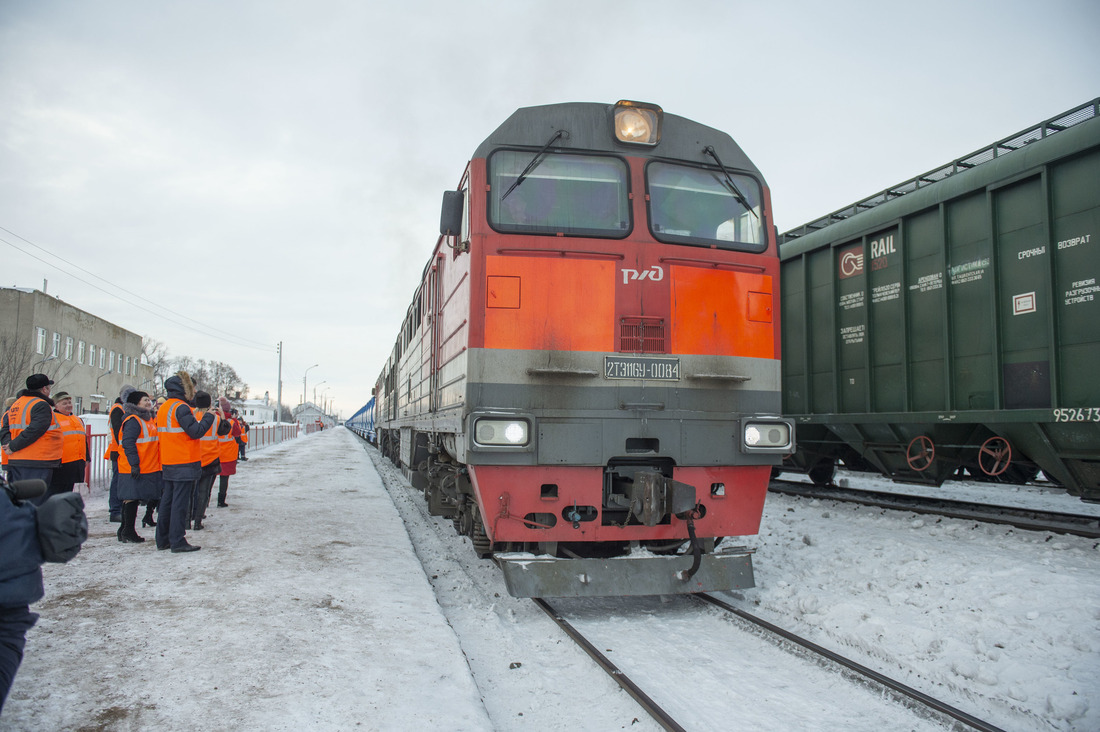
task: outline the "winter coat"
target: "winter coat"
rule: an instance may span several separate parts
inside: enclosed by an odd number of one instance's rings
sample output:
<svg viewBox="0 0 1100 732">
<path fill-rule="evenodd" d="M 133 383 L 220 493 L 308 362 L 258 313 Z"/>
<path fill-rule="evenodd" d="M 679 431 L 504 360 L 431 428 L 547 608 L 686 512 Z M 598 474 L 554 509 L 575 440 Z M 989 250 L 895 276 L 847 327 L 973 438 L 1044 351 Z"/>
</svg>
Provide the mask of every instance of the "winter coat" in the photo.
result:
<svg viewBox="0 0 1100 732">
<path fill-rule="evenodd" d="M 162 471 L 140 473 L 136 476 L 123 470 L 120 463 L 118 490 L 118 498 L 123 501 L 134 500 L 152 501 L 160 499 L 162 490 Z M 120 435 L 120 451 L 125 452 L 126 458 L 130 465 L 140 465 L 140 458 L 136 444 L 141 435 L 141 426 L 137 420 L 128 420 L 124 419 Z M 152 419 L 152 411 L 141 409 L 132 404 L 124 404 L 125 417 L 134 415 L 147 422 Z"/>
<path fill-rule="evenodd" d="M 38 391 L 22 390 L 16 398 L 31 397 L 37 400 L 31 408 L 29 423 L 16 437 L 12 438 L 9 420 L 11 411 L 5 412 L 0 423 L 0 445 L 9 445 L 12 453 L 8 458 L 8 464 L 37 468 L 56 468 L 61 464 L 60 460 L 62 440 L 59 428 L 56 432 L 57 459 L 43 459 L 20 457 L 20 452 L 32 445 L 46 434 L 55 424 L 53 407 L 54 403 L 49 397 L 45 397 Z M 29 452 L 25 455 L 33 454 Z"/>
<path fill-rule="evenodd" d="M 192 409 L 186 403 L 180 404 L 176 403 L 173 416 L 175 424 L 190 438 L 197 441 L 212 428 L 214 413 L 205 414 L 201 421 L 195 419 Z M 192 462 L 180 464 L 164 464 L 162 471 L 164 481 L 185 482 L 197 480 L 201 475 L 201 460 L 197 459 Z M 182 380 L 177 375 L 165 380 L 165 387 L 168 397 L 186 401 L 186 395 Z M 167 454 L 162 450 L 162 463 Z M 160 431 L 160 420 L 158 416 L 158 431 Z"/>
<path fill-rule="evenodd" d="M 43 577 L 41 569 L 43 558 L 39 542 L 36 521 L 36 508 L 28 501 L 15 502 L 5 489 L 0 489 L 0 608 L 14 608 L 29 605 L 41 599 L 44 594 Z"/>
</svg>

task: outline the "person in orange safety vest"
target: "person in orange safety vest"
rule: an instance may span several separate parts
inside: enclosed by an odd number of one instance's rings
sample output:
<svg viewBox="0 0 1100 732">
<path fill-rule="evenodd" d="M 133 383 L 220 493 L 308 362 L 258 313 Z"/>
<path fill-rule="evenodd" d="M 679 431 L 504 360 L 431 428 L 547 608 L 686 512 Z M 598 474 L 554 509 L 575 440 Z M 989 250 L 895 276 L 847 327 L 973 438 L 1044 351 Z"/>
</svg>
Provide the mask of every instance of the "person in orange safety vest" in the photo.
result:
<svg viewBox="0 0 1100 732">
<path fill-rule="evenodd" d="M 55 417 L 61 429 L 63 441 L 61 465 L 54 472 L 46 496 L 73 491 L 76 483 L 84 482 L 87 463 L 89 456 L 89 448 L 86 428 L 82 420 L 73 414 L 73 401 L 69 394 L 62 391 L 54 395 L 55 407 Z"/>
<path fill-rule="evenodd" d="M 53 381 L 44 374 L 34 374 L 26 378 L 26 389 L 20 392 L 16 400 L 0 419 L 0 445 L 8 457 L 8 476 L 10 481 L 39 479 L 49 485 L 54 471 L 60 466 L 63 450 L 63 439 L 60 426 L 55 418 L 54 404 L 50 397 Z M 44 494 L 31 500 L 35 505 L 41 505 L 48 497 Z"/>
<path fill-rule="evenodd" d="M 174 552 L 191 552 L 202 548 L 186 542 L 186 525 L 190 517 L 191 498 L 202 471 L 200 439 L 212 429 L 215 415 L 209 412 L 196 421 L 190 402 L 195 393 L 190 376 L 182 371 L 165 381 L 165 388 L 168 398 L 156 412 L 156 424 L 160 444 L 163 484 L 156 533 L 157 549 L 170 549 Z"/>
</svg>

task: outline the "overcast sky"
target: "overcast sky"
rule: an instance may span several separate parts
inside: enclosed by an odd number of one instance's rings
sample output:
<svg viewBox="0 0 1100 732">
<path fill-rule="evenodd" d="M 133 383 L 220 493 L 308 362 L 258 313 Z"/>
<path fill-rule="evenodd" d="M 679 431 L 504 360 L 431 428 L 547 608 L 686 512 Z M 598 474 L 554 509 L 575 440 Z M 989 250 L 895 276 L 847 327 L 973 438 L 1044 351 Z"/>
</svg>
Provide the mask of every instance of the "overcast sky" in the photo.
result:
<svg viewBox="0 0 1100 732">
<path fill-rule="evenodd" d="M 1100 4 L 1096 0 L 871 2 L 514 0 L 509 1 L 197 0 L 0 0 L 0 285 L 38 288 L 119 325 L 167 344 L 170 354 L 223 361 L 235 367 L 256 397 L 277 390 L 276 342 L 283 342 L 283 402 L 297 405 L 307 367 L 310 400 L 316 384 L 346 417 L 366 402 L 437 236 L 441 193 L 455 186 L 473 149 L 516 108 L 556 102 L 642 100 L 730 133 L 759 167 L 771 188 L 777 226 L 783 232 L 1100 96 Z"/>
</svg>

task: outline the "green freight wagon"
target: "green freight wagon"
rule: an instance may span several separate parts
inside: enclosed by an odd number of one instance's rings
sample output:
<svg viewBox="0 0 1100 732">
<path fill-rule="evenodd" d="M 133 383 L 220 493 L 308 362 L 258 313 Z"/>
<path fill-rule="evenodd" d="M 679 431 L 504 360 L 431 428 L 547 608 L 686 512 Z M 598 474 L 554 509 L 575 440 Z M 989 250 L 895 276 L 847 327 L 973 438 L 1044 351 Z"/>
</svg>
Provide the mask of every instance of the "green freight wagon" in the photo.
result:
<svg viewBox="0 0 1100 732">
<path fill-rule="evenodd" d="M 1099 99 L 782 236 L 783 412 L 797 420 L 798 451 L 785 466 L 809 473 L 816 483 L 830 482 L 836 463 L 880 471 L 899 482 L 938 484 L 964 470 L 975 476 L 1021 483 L 1040 471 L 1087 501 L 1100 498 L 1100 106 Z"/>
</svg>

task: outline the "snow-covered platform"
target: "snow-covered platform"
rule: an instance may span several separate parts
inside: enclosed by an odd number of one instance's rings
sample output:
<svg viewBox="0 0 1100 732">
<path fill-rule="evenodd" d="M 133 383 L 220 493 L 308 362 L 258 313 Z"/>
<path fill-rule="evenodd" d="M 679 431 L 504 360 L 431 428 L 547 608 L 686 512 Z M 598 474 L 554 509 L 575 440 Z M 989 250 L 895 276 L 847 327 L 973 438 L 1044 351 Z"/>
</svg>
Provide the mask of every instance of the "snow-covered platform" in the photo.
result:
<svg viewBox="0 0 1100 732">
<path fill-rule="evenodd" d="M 189 541 L 202 546 L 202 551 L 179 555 L 155 550 L 151 529 L 138 529 L 149 540 L 139 545 L 118 543 L 101 494 L 87 498 L 91 537 L 69 565 L 46 565 L 46 598 L 32 608 L 42 618 L 28 636 L 26 655 L 0 720 L 4 730 L 114 729 L 299 730 L 492 729 L 490 722 L 456 636 L 441 611 L 395 507 L 355 435 L 337 428 L 254 453 L 229 482 L 228 508 L 210 507 L 205 530 L 188 532 Z"/>
</svg>

